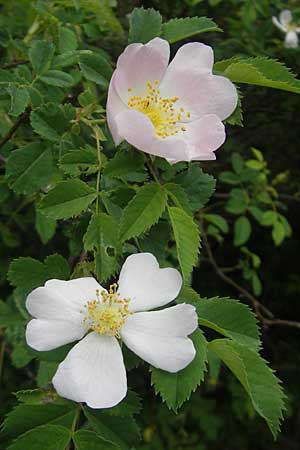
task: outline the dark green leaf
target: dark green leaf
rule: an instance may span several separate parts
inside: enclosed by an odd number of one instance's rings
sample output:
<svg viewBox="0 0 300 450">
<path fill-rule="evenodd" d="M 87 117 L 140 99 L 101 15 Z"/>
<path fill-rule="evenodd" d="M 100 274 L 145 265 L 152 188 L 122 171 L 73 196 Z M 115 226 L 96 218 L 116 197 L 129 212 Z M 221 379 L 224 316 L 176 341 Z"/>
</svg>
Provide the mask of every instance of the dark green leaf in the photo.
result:
<svg viewBox="0 0 300 450">
<path fill-rule="evenodd" d="M 70 29 L 62 26 L 59 29 L 59 52 L 62 54 L 76 50 L 78 45 L 76 34 Z"/>
<path fill-rule="evenodd" d="M 44 425 L 46 426 L 41 426 L 29 431 L 18 438 L 13 444 L 9 446 L 9 450 L 23 450 L 27 449 L 34 450 L 41 450 L 42 448 L 46 450 L 64 450 L 70 441 L 71 437 L 71 432 L 66 428 L 61 426 L 55 425 Z"/>
<path fill-rule="evenodd" d="M 73 436 L 73 440 L 76 446 L 76 450 L 121 450 L 120 447 L 104 439 L 94 432 L 85 430 L 78 430 Z"/>
<path fill-rule="evenodd" d="M 40 76 L 40 80 L 46 84 L 53 86 L 63 87 L 62 88 L 71 86 L 74 82 L 73 77 L 69 74 L 62 71 L 56 70 L 49 70 L 42 76 Z"/>
<path fill-rule="evenodd" d="M 29 51 L 29 57 L 34 70 L 37 74 L 41 74 L 48 70 L 51 64 L 55 49 L 54 45 L 50 42 L 38 40 L 39 41 L 34 41 Z"/>
<path fill-rule="evenodd" d="M 132 12 L 130 16 L 130 26 L 129 35 L 128 39 L 129 43 L 133 43 L 137 42 L 146 43 L 152 39 L 160 35 L 161 31 L 162 22 L 162 18 L 159 12 L 152 9 L 145 9 L 142 7 L 140 8 L 135 8 Z"/>
<path fill-rule="evenodd" d="M 187 17 L 183 18 L 177 19 L 172 19 L 162 25 L 162 37 L 172 43 L 191 37 L 200 33 L 215 31 L 222 31 L 218 27 L 214 21 L 205 17 Z"/>
</svg>

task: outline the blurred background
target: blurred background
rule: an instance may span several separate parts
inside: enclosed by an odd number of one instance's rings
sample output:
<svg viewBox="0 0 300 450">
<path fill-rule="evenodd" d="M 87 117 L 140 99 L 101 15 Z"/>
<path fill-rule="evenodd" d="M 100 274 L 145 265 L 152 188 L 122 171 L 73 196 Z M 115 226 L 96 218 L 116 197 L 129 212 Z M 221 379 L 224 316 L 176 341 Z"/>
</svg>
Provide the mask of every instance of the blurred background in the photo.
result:
<svg viewBox="0 0 300 450">
<path fill-rule="evenodd" d="M 204 223 L 208 245 L 203 245 L 199 267 L 194 273 L 193 286 L 202 297 L 219 295 L 242 299 L 253 307 L 256 299 L 271 312 L 275 318 L 290 321 L 300 321 L 300 207 L 300 100 L 298 95 L 282 91 L 242 85 L 243 118 L 239 117 L 240 126 L 227 126 L 228 138 L 225 145 L 218 152 L 217 161 L 203 164 L 203 170 L 218 177 L 215 195 L 205 209 Z M 287 396 L 287 408 L 281 434 L 275 444 L 265 424 L 255 413 L 242 388 L 229 372 L 221 369 L 217 361 L 210 361 L 209 374 L 206 381 L 176 415 L 156 398 L 150 386 L 150 378 L 144 368 L 129 372 L 129 384 L 138 392 L 148 392 L 143 403 L 143 413 L 138 419 L 142 425 L 143 439 L 140 450 L 266 450 L 298 450 L 300 446 L 300 392 L 299 387 L 300 365 L 300 328 L 279 322 L 272 324 L 262 321 L 263 354 L 282 380 Z M 195 39 L 213 46 L 216 60 L 237 56 L 272 57 L 286 64 L 295 74 L 299 75 L 300 63 L 300 48 L 285 48 L 284 34 L 272 24 L 272 16 L 278 16 L 283 9 L 291 9 L 295 24 L 300 20 L 300 1 L 260 0 L 156 0 L 148 1 L 114 0 L 87 2 L 88 8 L 72 10 L 73 1 L 50 1 L 0 0 L 0 60 L 8 50 L 17 53 L 21 50 L 13 39 L 20 39 L 29 34 L 37 9 L 43 18 L 45 30 L 50 33 L 57 17 L 65 23 L 73 23 L 88 45 L 106 50 L 115 61 L 124 46 L 124 37 L 120 37 L 122 28 L 128 30 L 128 15 L 135 6 L 158 9 L 166 21 L 174 17 L 205 16 L 213 19 L 224 32 L 204 33 Z M 0 188 L 0 278 L 1 298 L 5 298 L 12 290 L 5 280 L 9 263 L 15 256 L 28 255 L 41 259 L 59 249 L 64 256 L 72 258 L 72 252 L 76 253 L 76 240 L 82 239 L 79 229 L 57 230 L 55 237 L 42 244 L 40 236 L 34 227 L 35 213 L 29 202 L 14 195 L 1 181 Z M 0 417 L 12 407 L 15 401 L 10 392 L 30 387 L 35 383 L 34 366 L 18 331 L 11 331 L 8 345 L 2 347 L 0 329 Z M 247 219 L 246 231 L 242 237 L 237 235 L 236 222 L 241 215 Z M 4 136 L 11 126 L 6 120 L 0 122 L 0 135 Z M 247 176 L 246 168 L 256 169 L 257 177 Z M 216 265 L 226 274 L 227 279 L 220 277 Z M 0 176 L 2 180 L 4 171 L 0 160 Z M 208 250 L 212 251 L 215 264 L 211 260 Z M 173 53 L 181 43 L 172 47 Z M 247 289 L 248 297 L 243 294 L 243 289 Z"/>
</svg>

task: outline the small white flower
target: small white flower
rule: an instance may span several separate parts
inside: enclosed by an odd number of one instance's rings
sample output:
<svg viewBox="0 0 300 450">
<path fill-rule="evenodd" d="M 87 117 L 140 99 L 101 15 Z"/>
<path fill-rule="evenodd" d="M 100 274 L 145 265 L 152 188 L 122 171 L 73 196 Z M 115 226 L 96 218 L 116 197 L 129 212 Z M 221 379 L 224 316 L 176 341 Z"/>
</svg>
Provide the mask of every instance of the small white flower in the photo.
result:
<svg viewBox="0 0 300 450">
<path fill-rule="evenodd" d="M 274 15 L 272 18 L 273 24 L 280 30 L 285 33 L 285 42 L 284 44 L 286 48 L 297 48 L 299 45 L 298 33 L 300 33 L 300 27 L 295 24 L 293 20 L 291 11 L 286 9 L 282 11 L 279 15 L 279 20 Z"/>
<path fill-rule="evenodd" d="M 65 359 L 59 366 L 52 382 L 59 395 L 77 402 L 85 402 L 92 408 L 107 408 L 116 405 L 126 396 L 127 388 L 126 372 L 118 339 L 122 340 L 129 349 L 154 367 L 170 372 L 176 372 L 183 369 L 194 359 L 195 349 L 192 340 L 187 337 L 199 326 L 195 309 L 192 305 L 180 304 L 163 310 L 148 312 L 148 310 L 166 305 L 177 297 L 182 285 L 181 275 L 176 269 L 168 268 L 160 269 L 155 257 L 148 253 L 140 253 L 127 258 L 122 268 L 117 285 L 112 285 L 108 293 L 94 278 L 79 278 L 68 281 L 54 280 L 47 281 L 44 286 L 34 290 L 27 296 L 26 305 L 27 309 L 34 318 L 27 324 L 26 337 L 28 345 L 39 351 L 47 351 L 77 340 L 83 339 L 73 347 Z"/>
</svg>

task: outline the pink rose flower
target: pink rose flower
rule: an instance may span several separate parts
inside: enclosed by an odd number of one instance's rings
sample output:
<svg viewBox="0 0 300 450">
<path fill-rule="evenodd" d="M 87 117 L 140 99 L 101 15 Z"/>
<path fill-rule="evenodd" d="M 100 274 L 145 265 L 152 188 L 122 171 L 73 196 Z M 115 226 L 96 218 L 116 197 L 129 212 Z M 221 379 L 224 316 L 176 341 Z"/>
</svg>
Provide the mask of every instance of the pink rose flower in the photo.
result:
<svg viewBox="0 0 300 450">
<path fill-rule="evenodd" d="M 222 121 L 231 115 L 236 108 L 238 96 L 234 85 L 226 78 L 212 74 L 214 59 L 212 47 L 196 42 L 183 45 L 169 65 L 170 48 L 168 42 L 158 37 L 145 44 L 129 44 L 119 58 L 109 86 L 107 106 L 107 115 L 108 125 L 116 145 L 125 140 L 138 149 L 150 154 L 165 158 L 171 163 L 182 161 L 215 159 L 214 151 L 224 143 L 226 135 Z"/>
</svg>

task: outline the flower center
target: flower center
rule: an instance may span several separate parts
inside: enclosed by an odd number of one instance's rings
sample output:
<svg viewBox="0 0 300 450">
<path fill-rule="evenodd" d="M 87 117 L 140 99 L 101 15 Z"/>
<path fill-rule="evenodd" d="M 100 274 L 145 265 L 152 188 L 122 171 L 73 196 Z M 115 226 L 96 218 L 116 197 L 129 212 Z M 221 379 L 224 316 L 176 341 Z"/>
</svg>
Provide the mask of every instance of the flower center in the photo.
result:
<svg viewBox="0 0 300 450">
<path fill-rule="evenodd" d="M 185 115 L 188 119 L 190 116 L 190 112 L 185 112 L 184 108 L 177 109 L 174 104 L 179 100 L 179 97 L 165 98 L 161 97 L 159 88 L 154 87 L 152 83 L 148 80 L 147 85 L 147 92 L 146 96 L 131 96 L 128 101 L 128 106 L 148 116 L 155 128 L 156 135 L 161 138 L 165 138 L 175 135 L 181 131 L 185 132 L 186 129 L 181 122 Z M 160 81 L 156 80 L 154 84 L 158 85 Z M 128 92 L 133 91 L 129 87 Z"/>
<path fill-rule="evenodd" d="M 117 293 L 117 284 L 112 284 L 109 289 L 109 292 L 103 291 L 100 294 L 98 290 L 96 292 L 96 299 L 90 300 L 84 305 L 85 309 L 84 313 L 86 316 L 83 323 L 90 329 L 100 334 L 106 334 L 112 336 L 120 337 L 120 331 L 125 322 L 127 316 L 131 313 L 128 308 L 129 299 L 121 299 L 118 291 Z"/>
</svg>

